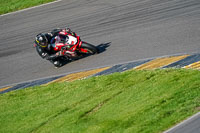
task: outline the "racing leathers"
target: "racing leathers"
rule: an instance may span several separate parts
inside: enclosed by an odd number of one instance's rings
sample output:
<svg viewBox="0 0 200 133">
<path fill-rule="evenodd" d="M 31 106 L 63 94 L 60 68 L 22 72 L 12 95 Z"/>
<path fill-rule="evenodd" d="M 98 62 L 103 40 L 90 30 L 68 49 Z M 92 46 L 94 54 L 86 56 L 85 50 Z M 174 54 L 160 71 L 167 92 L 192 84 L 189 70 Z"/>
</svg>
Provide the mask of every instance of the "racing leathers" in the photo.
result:
<svg viewBox="0 0 200 133">
<path fill-rule="evenodd" d="M 53 63 L 56 67 L 58 67 L 62 66 L 62 58 L 60 58 L 62 55 L 62 51 L 55 51 L 52 46 L 52 40 L 54 40 L 58 35 L 59 37 L 59 33 L 64 30 L 62 29 L 55 29 L 50 33 L 46 33 L 44 34 L 48 41 L 48 45 L 45 47 L 41 47 L 37 42 L 36 40 L 35 42 L 36 46 L 36 50 L 40 56 L 44 59 L 46 59 Z M 76 35 L 73 31 L 72 33 L 68 33 L 71 34 Z"/>
</svg>

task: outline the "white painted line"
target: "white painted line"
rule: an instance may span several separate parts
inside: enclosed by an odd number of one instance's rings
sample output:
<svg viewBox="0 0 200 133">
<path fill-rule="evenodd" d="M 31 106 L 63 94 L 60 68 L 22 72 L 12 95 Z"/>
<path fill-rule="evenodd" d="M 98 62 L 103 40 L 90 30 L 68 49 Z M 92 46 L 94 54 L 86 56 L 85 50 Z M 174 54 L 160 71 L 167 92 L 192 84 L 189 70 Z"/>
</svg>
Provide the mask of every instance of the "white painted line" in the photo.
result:
<svg viewBox="0 0 200 133">
<path fill-rule="evenodd" d="M 196 117 L 200 117 L 200 112 L 197 113 L 191 117 L 178 124 L 175 126 L 164 132 L 162 133 L 166 133 L 170 132 L 176 128 L 178 128 L 180 126 L 185 124 L 191 120 Z"/>
<path fill-rule="evenodd" d="M 1 15 L 0 16 L 0 17 L 7 16 L 7 15 L 19 13 L 25 11 L 36 8 L 44 6 L 55 3 L 62 1 L 63 0 L 58 0 L 44 4 L 32 7 L 23 9 L 18 11 L 8 13 Z"/>
</svg>

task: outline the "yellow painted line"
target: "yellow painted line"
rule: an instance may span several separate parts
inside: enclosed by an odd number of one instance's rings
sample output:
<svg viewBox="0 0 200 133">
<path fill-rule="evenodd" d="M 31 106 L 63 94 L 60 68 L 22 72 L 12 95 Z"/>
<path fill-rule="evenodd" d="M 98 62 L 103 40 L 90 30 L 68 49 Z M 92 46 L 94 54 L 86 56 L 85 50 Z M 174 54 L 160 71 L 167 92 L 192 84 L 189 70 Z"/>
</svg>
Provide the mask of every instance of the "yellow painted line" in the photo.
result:
<svg viewBox="0 0 200 133">
<path fill-rule="evenodd" d="M 200 61 L 199 61 L 197 62 L 196 62 L 187 66 L 183 67 L 186 68 L 187 68 L 190 69 L 188 68 L 195 69 L 200 69 Z"/>
<path fill-rule="evenodd" d="M 12 87 L 10 85 L 9 87 L 1 88 L 0 87 L 0 92 L 1 92 L 10 88 Z"/>
<path fill-rule="evenodd" d="M 51 83 L 58 82 L 75 81 L 74 80 L 82 79 L 95 74 L 108 69 L 111 67 L 106 67 L 104 68 L 94 69 L 92 70 L 81 72 L 70 74 L 63 77 L 55 80 L 44 85 L 47 85 Z"/>
<path fill-rule="evenodd" d="M 174 56 L 168 57 L 158 58 L 146 63 L 134 68 L 135 69 L 139 70 L 148 69 L 153 69 L 162 67 L 170 64 L 174 62 L 178 61 L 187 57 L 188 56 L 190 55 L 182 55 L 180 56 Z"/>
</svg>

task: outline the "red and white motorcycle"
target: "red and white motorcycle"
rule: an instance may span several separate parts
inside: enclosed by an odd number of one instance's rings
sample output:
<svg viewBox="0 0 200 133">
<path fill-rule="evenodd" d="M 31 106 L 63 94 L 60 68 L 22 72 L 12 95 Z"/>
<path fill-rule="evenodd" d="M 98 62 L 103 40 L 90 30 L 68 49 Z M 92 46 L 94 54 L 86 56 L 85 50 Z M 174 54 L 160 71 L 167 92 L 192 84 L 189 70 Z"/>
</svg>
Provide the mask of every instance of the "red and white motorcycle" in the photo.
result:
<svg viewBox="0 0 200 133">
<path fill-rule="evenodd" d="M 96 47 L 93 45 L 83 41 L 81 41 L 80 36 L 74 35 L 72 35 L 66 32 L 62 31 L 61 31 L 58 36 L 55 37 L 51 43 L 51 44 L 54 49 L 54 51 L 61 51 L 64 59 L 69 60 L 76 58 L 80 56 L 87 55 L 92 55 L 97 53 L 98 51 L 97 47 Z"/>
</svg>

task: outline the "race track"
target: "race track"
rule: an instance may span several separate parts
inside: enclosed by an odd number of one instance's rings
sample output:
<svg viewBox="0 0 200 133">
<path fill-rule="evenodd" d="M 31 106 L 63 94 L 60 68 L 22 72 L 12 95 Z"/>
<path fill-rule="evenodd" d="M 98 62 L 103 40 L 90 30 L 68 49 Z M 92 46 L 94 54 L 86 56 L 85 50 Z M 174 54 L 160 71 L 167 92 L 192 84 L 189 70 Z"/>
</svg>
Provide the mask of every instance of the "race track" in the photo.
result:
<svg viewBox="0 0 200 133">
<path fill-rule="evenodd" d="M 48 5 L 39 7 L 25 11 L 11 14 L 0 17 L 0 86 L 4 86 L 12 84 L 26 81 L 60 74 L 89 69 L 142 59 L 160 56 L 170 55 L 182 53 L 191 53 L 200 52 L 200 0 L 122 0 L 124 1 L 116 0 L 98 0 L 64 0 Z M 60 27 L 62 28 L 67 26 L 80 35 L 82 39 L 91 43 L 101 48 L 101 53 L 96 55 L 72 62 L 56 70 L 53 65 L 49 62 L 40 58 L 33 47 L 33 43 L 36 35 L 41 32 L 47 32 L 55 28 Z"/>
</svg>

